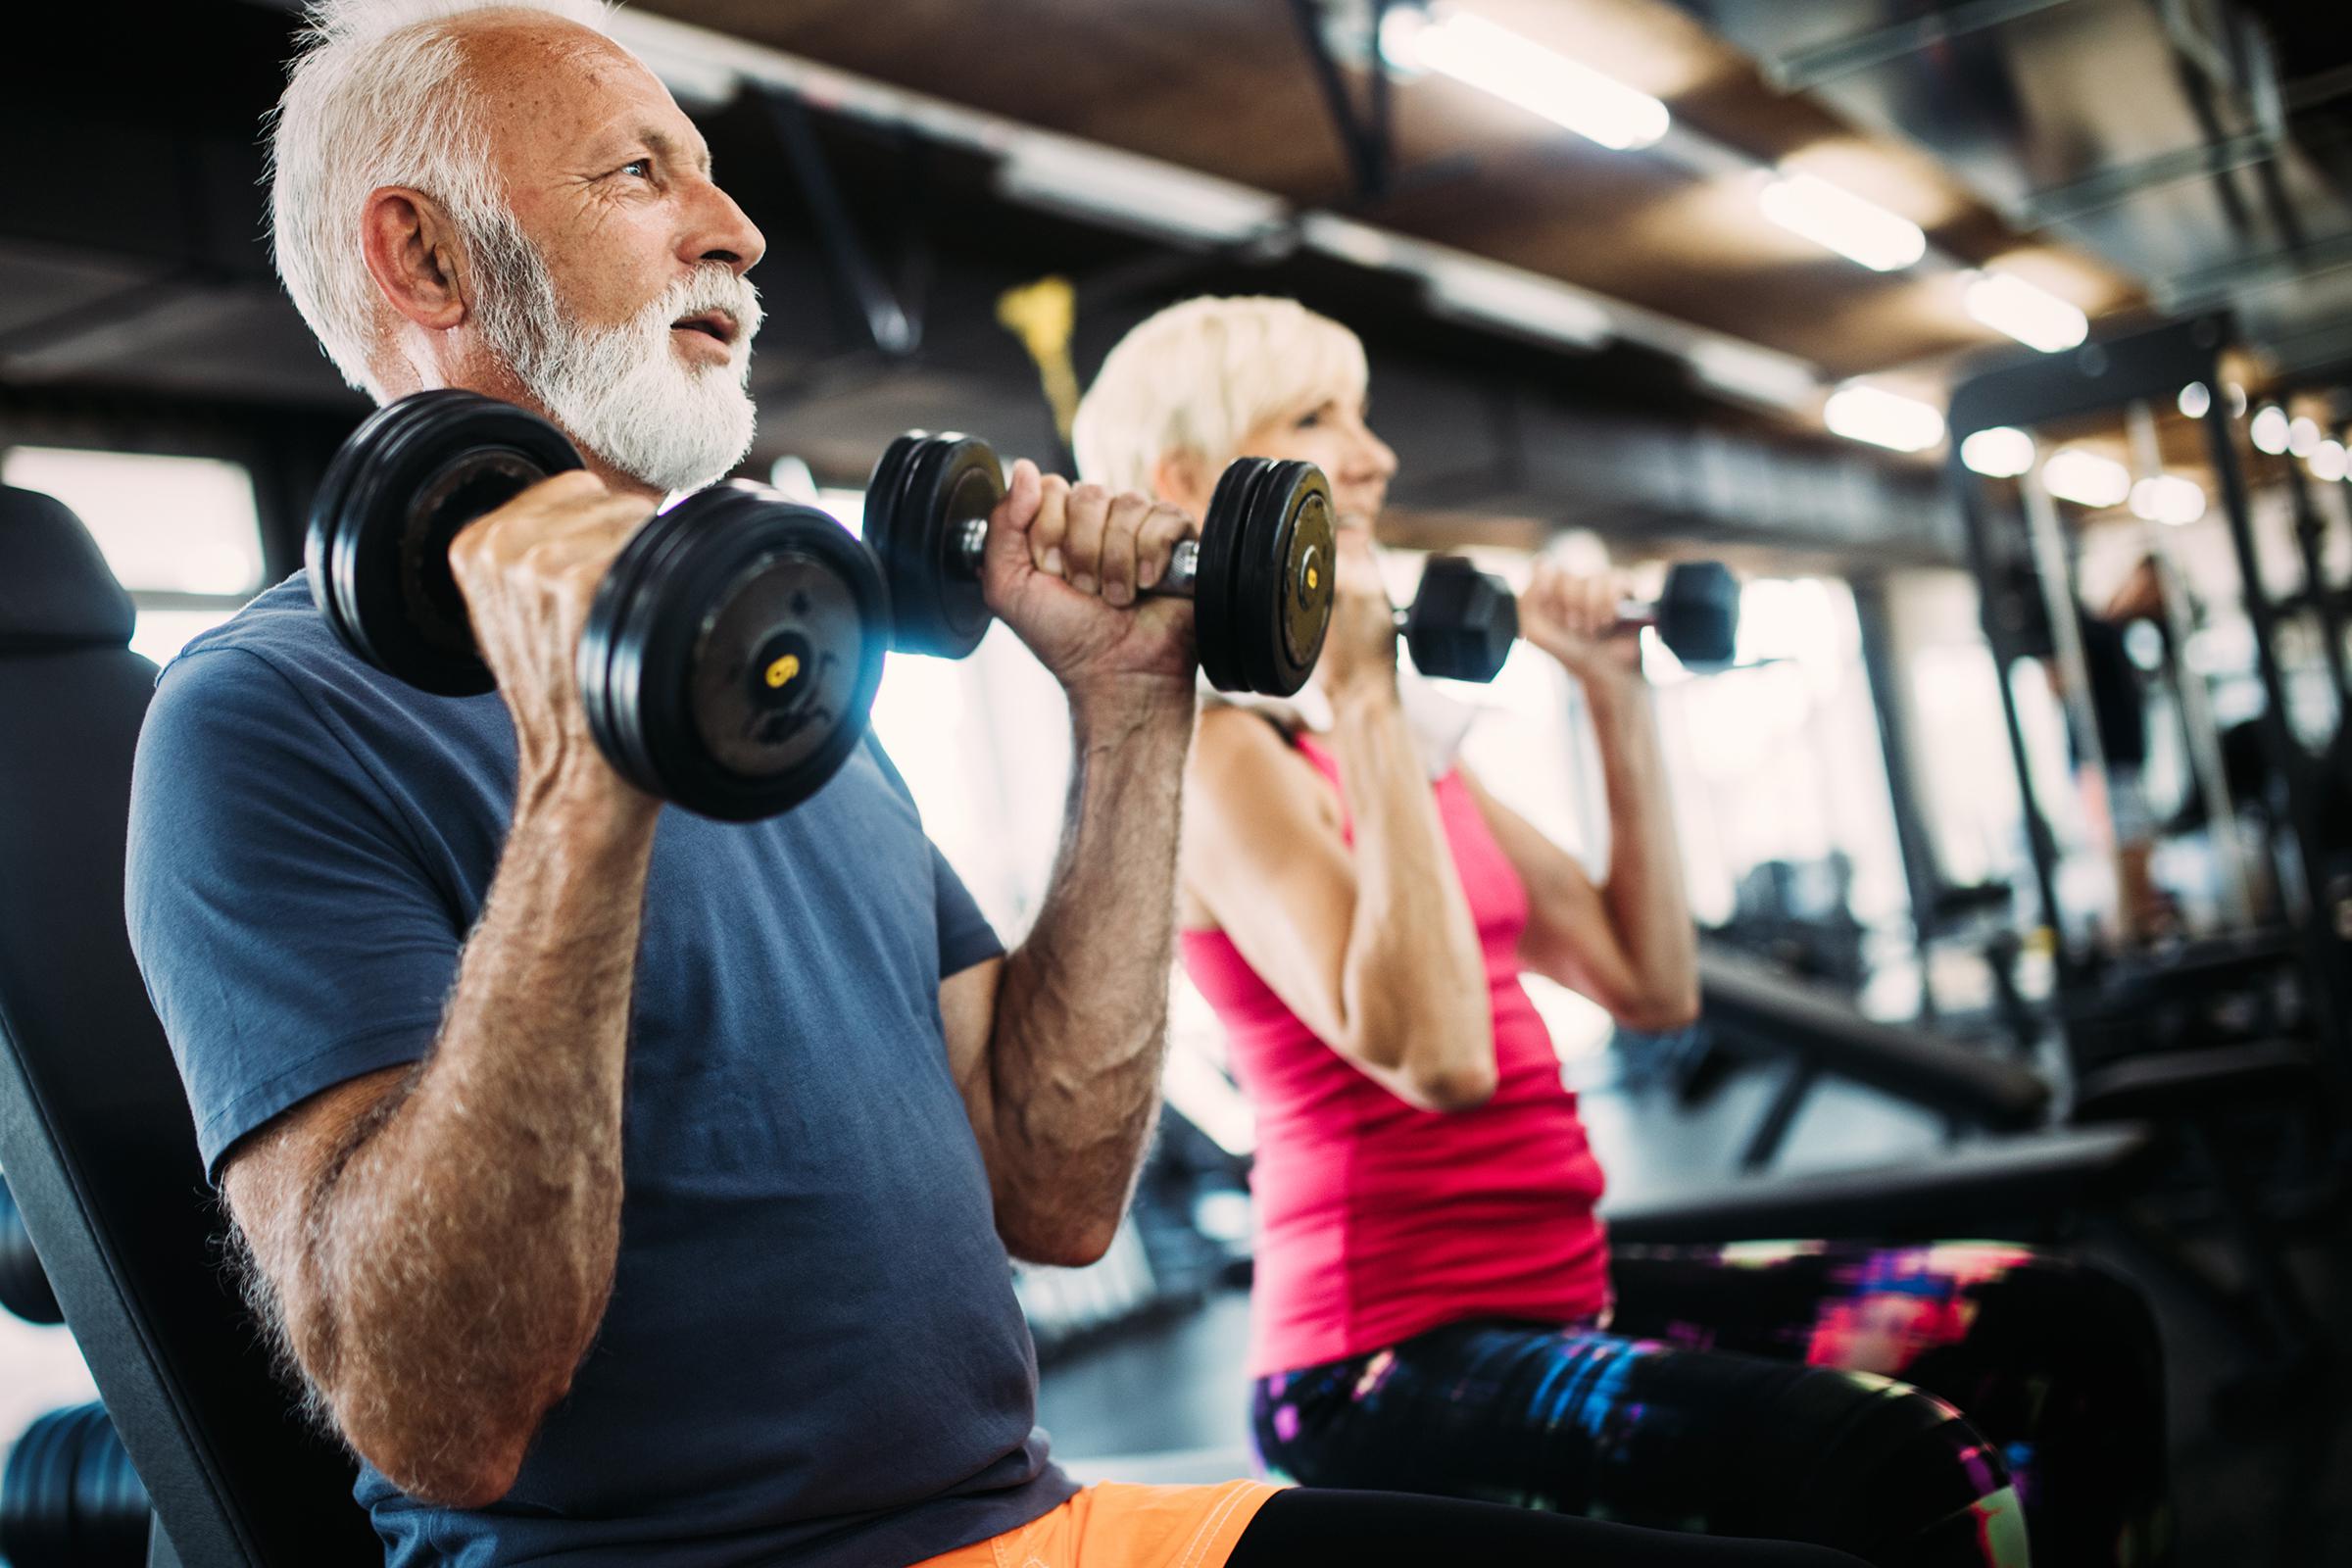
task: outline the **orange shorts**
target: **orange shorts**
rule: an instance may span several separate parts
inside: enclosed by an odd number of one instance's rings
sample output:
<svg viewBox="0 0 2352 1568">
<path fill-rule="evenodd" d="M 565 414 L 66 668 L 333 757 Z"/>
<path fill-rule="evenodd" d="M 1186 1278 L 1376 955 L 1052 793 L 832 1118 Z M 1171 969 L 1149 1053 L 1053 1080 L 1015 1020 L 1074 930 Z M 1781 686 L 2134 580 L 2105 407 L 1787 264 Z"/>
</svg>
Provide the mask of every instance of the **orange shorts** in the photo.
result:
<svg viewBox="0 0 2352 1568">
<path fill-rule="evenodd" d="M 1057 1508 L 1014 1531 L 933 1557 L 917 1568 L 1221 1568 L 1259 1508 L 1281 1489 L 1256 1481 L 1238 1481 L 1209 1486 L 1152 1486 L 1107 1483 L 1086 1488 Z"/>
</svg>

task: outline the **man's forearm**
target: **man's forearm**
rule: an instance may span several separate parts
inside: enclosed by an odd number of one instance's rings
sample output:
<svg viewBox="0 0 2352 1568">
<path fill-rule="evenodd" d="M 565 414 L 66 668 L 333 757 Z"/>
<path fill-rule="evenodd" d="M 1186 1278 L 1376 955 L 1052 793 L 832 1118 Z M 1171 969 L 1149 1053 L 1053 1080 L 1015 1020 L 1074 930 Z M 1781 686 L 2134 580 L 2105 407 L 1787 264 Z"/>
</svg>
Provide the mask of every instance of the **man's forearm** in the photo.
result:
<svg viewBox="0 0 2352 1568">
<path fill-rule="evenodd" d="M 1696 936 L 1688 899 L 1670 795 L 1646 684 L 1630 678 L 1618 685 L 1590 684 L 1587 693 L 1599 750 L 1610 827 L 1610 859 L 1602 893 L 1612 924 L 1644 995 L 1672 1011 L 1687 1011 L 1696 1001 Z"/>
<path fill-rule="evenodd" d="M 429 1496 L 482 1492 L 512 1472 L 545 1409 L 561 1396 L 602 1318 L 616 1254 L 621 1188 L 621 1103 L 626 1033 L 653 823 L 651 812 L 614 814 L 560 796 L 519 812 L 431 1054 L 411 1086 L 324 1175 L 309 1208 L 311 1236 L 300 1253 L 309 1322 L 288 1324 L 350 1439 L 406 1488 Z"/>
<path fill-rule="evenodd" d="M 1040 915 L 1024 943 L 1007 958 L 997 1000 L 989 1061 L 994 1128 L 991 1167 L 1000 1228 L 1015 1254 L 1046 1261 L 1083 1261 L 1106 1248 L 1122 1211 L 1155 1114 L 1162 1066 L 1173 939 L 1181 782 L 1195 712 L 1190 690 L 1171 689 L 1137 702 L 1072 698 L 1073 775 L 1061 844 Z"/>
</svg>

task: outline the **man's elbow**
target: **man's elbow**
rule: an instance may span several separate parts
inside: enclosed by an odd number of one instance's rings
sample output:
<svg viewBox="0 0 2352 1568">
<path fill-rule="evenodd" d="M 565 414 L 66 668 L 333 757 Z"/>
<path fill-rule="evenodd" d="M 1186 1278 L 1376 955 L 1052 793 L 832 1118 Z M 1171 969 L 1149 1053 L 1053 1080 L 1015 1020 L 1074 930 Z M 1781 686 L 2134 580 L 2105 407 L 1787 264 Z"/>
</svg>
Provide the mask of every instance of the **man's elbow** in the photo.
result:
<svg viewBox="0 0 2352 1568">
<path fill-rule="evenodd" d="M 1025 1262 L 1052 1267 L 1080 1268 L 1096 1263 L 1107 1254 L 1117 1235 L 1121 1214 L 1079 1216 L 1064 1214 L 1048 1219 L 1022 1216 L 1000 1206 L 997 1229 L 1009 1253 Z"/>
<path fill-rule="evenodd" d="M 444 1407 L 428 1425 L 411 1425 L 391 1411 L 373 1422 L 360 1421 L 338 1410 L 338 1420 L 348 1444 L 407 1495 L 431 1505 L 473 1510 L 495 1503 L 513 1489 L 540 1421 L 541 1412 L 524 1419 L 518 1414 L 483 1412 L 455 1422 Z"/>
<path fill-rule="evenodd" d="M 347 1444 L 403 1493 L 434 1507 L 480 1510 L 511 1492 L 542 1424 L 570 1380 L 525 1392 L 517 1387 L 499 1398 L 467 1398 L 452 1386 L 430 1393 L 410 1385 L 398 1399 L 385 1394 L 330 1398 L 329 1409 Z"/>
<path fill-rule="evenodd" d="M 1022 1254 L 1033 1262 L 1060 1268 L 1082 1268 L 1101 1261 L 1108 1252 L 1116 1234 L 1116 1225 L 1058 1235 L 1024 1250 Z"/>
<path fill-rule="evenodd" d="M 515 1449 L 510 1456 L 487 1452 L 473 1456 L 470 1462 L 438 1464 L 421 1469 L 406 1480 L 398 1473 L 386 1472 L 388 1477 L 406 1494 L 427 1504 L 461 1510 L 485 1509 L 505 1496 L 513 1487 L 520 1469 L 521 1451 Z"/>
</svg>

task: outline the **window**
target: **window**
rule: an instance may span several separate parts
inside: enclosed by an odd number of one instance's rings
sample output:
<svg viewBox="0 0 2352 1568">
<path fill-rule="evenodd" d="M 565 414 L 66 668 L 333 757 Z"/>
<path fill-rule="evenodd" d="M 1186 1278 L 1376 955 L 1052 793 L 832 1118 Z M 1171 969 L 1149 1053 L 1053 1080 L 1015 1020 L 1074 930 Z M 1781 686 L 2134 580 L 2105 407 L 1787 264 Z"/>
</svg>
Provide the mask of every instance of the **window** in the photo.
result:
<svg viewBox="0 0 2352 1568">
<path fill-rule="evenodd" d="M 99 1396 L 71 1331 L 65 1328 L 28 1325 L 0 1310 L 0 1454 L 36 1416 L 57 1407 L 86 1402 Z"/>
<path fill-rule="evenodd" d="M 1850 873 L 1847 909 L 1876 936 L 1870 968 L 1877 974 L 1907 941 L 1908 898 L 1887 791 L 1884 760 L 1851 594 L 1842 582 L 1822 578 L 1757 579 L 1742 585 L 1736 665 L 1715 675 L 1688 677 L 1663 654 L 1653 667 L 1662 744 L 1692 905 L 1701 924 L 1718 924 L 1733 914 L 1740 881 L 1764 862 L 1816 863 L 1839 857 Z M 1898 1013 L 1908 1004 L 1899 993 L 1864 996 L 1864 1006 Z"/>
<path fill-rule="evenodd" d="M 51 495 L 74 511 L 93 535 L 115 575 L 130 593 L 138 612 L 131 647 L 158 663 L 168 662 L 194 635 L 230 617 L 262 585 L 265 566 L 258 514 L 250 474 L 241 465 L 217 459 L 19 445 L 0 455 L 0 482 Z"/>
</svg>

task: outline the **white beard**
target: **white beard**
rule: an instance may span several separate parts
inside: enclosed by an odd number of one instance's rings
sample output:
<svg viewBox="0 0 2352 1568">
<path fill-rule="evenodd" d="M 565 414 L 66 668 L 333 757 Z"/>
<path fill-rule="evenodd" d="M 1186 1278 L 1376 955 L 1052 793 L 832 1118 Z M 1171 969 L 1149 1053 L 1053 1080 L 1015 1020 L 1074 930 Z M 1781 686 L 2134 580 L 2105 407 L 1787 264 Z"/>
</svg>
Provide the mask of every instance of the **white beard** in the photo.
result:
<svg viewBox="0 0 2352 1568">
<path fill-rule="evenodd" d="M 692 490 L 722 476 L 749 452 L 756 430 L 756 407 L 747 389 L 751 344 L 761 317 L 756 289 L 724 265 L 711 262 L 648 304 L 630 321 L 607 328 L 582 327 L 564 313 L 540 254 L 509 220 L 477 249 L 484 258 L 482 329 L 527 390 L 575 443 L 616 470 L 668 493 Z M 670 333 L 674 321 L 710 309 L 730 312 L 739 325 L 724 364 L 689 365 L 680 359 Z"/>
</svg>

